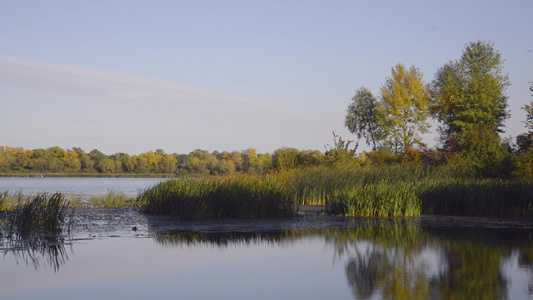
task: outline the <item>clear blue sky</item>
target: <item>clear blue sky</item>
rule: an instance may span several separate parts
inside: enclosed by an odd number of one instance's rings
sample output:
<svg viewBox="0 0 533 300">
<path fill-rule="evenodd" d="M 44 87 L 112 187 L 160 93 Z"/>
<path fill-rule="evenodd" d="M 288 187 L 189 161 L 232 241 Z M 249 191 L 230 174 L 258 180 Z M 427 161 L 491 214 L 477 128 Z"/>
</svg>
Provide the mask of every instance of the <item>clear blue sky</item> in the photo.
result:
<svg viewBox="0 0 533 300">
<path fill-rule="evenodd" d="M 0 0 L 0 145 L 32 149 L 59 146 L 63 148 L 81 147 L 87 152 L 96 148 L 107 154 L 122 152 L 136 154 L 160 148 L 169 153 L 187 153 L 198 148 L 211 151 L 256 149 L 260 152 L 270 152 L 283 146 L 323 150 L 325 144 L 332 144 L 332 130 L 348 139 L 355 139 L 343 126 L 346 110 L 356 89 L 365 85 L 376 94 L 396 63 L 419 67 L 427 83 L 432 80 L 438 68 L 450 60 L 459 59 L 466 43 L 478 40 L 492 41 L 505 60 L 504 72 L 509 74 L 512 85 L 508 90 L 511 119 L 507 120 L 505 136 L 514 136 L 525 131 L 523 124 L 525 113 L 519 108 L 533 99 L 528 89 L 533 77 L 533 1 L 250 1 L 74 1 Z M 434 144 L 434 133 L 425 137 L 429 144 Z"/>
</svg>

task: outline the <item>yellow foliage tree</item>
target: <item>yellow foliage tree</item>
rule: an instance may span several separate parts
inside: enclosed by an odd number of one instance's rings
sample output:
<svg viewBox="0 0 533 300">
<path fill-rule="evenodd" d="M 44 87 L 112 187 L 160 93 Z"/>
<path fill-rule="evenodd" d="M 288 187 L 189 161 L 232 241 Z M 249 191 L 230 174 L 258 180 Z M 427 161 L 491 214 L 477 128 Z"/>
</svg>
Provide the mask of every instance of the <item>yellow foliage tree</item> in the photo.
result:
<svg viewBox="0 0 533 300">
<path fill-rule="evenodd" d="M 378 115 L 381 117 L 380 123 L 388 134 L 388 143 L 390 147 L 396 151 L 406 151 L 416 145 L 425 146 L 420 135 L 429 131 L 430 124 L 427 121 L 429 114 L 430 99 L 429 92 L 422 80 L 422 74 L 418 69 L 413 66 L 407 70 L 402 64 L 397 64 L 392 70 L 392 76 L 387 78 L 386 82 L 381 88 L 382 101 L 377 104 Z"/>
</svg>

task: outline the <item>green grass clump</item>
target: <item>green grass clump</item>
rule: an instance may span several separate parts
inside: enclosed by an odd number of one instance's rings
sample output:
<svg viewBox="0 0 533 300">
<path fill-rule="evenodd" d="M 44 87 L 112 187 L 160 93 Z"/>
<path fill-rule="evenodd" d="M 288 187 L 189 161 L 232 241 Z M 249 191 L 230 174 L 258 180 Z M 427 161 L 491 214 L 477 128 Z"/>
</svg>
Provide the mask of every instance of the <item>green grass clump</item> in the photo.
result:
<svg viewBox="0 0 533 300">
<path fill-rule="evenodd" d="M 0 191 L 0 212 L 4 211 L 8 208 L 6 208 L 7 200 L 9 196 L 9 192 L 7 191 Z"/>
<path fill-rule="evenodd" d="M 496 217 L 511 216 L 533 216 L 533 184 L 523 181 L 495 179 L 481 179 L 477 178 L 467 179 L 454 177 L 449 168 L 425 166 L 413 164 L 397 164 L 393 165 L 373 165 L 362 167 L 345 166 L 317 167 L 296 170 L 282 175 L 292 198 L 300 205 L 325 205 L 328 212 L 348 216 L 373 217 L 406 217 L 417 216 L 422 213 L 431 214 Z"/>
<path fill-rule="evenodd" d="M 61 193 L 56 193 L 49 196 L 45 194 L 36 195 L 31 201 L 29 198 L 24 201 L 19 201 L 7 214 L 7 218 L 8 234 L 16 234 L 20 236 L 27 236 L 33 234 L 60 233 L 65 225 L 67 224 L 66 213 L 69 203 Z"/>
<path fill-rule="evenodd" d="M 218 218 L 246 218 L 279 217 L 290 216 L 294 214 L 294 202 L 288 199 L 286 191 L 281 181 L 272 176 L 256 176 L 237 175 L 226 177 L 220 177 L 208 179 L 185 179 L 165 181 L 151 188 L 144 190 L 138 197 L 138 202 L 145 207 L 146 212 L 152 214 L 162 214 L 175 215 L 185 219 Z"/>
<path fill-rule="evenodd" d="M 388 218 L 420 216 L 421 210 L 420 200 L 417 194 L 417 183 L 429 177 L 432 178 L 442 176 L 443 171 L 432 167 L 423 167 L 407 164 L 403 165 L 381 165 L 358 167 L 339 165 L 328 167 L 323 166 L 296 170 L 289 174 L 285 175 L 285 181 L 294 200 L 300 205 L 326 205 L 326 212 L 348 216 Z"/>
<path fill-rule="evenodd" d="M 516 217 L 528 217 L 533 216 L 533 185 L 527 182 L 496 179 L 472 179 L 468 180 L 433 180 L 421 185 L 419 196 L 422 202 L 422 209 L 424 213 L 431 214 L 457 215 L 474 216 L 497 217 L 511 216 Z"/>
<path fill-rule="evenodd" d="M 327 212 L 335 214 L 340 214 L 345 216 L 360 217 L 375 217 L 382 218 L 405 217 L 412 217 L 420 215 L 420 201 L 416 194 L 416 190 L 413 184 L 410 183 L 400 182 L 393 184 L 386 182 L 380 182 L 372 184 L 360 184 L 334 192 L 332 194 L 327 202 Z"/>
<path fill-rule="evenodd" d="M 93 207 L 103 207 L 107 208 L 116 207 L 130 207 L 135 205 L 135 199 L 130 197 L 125 196 L 123 192 L 118 192 L 113 190 L 109 190 L 104 196 L 92 198 L 90 202 Z"/>
</svg>

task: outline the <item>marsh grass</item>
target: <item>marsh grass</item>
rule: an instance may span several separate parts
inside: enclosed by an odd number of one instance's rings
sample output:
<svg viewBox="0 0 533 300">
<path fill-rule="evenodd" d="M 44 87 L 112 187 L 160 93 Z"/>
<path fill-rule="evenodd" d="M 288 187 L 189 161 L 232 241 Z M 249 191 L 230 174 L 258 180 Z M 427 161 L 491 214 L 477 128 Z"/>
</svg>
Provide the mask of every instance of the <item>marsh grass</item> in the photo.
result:
<svg viewBox="0 0 533 300">
<path fill-rule="evenodd" d="M 284 175 L 285 181 L 290 191 L 292 197 L 297 204 L 304 205 L 325 205 L 328 213 L 338 215 L 364 217 L 391 218 L 420 216 L 421 204 L 417 192 L 417 183 L 429 177 L 439 176 L 444 171 L 433 168 L 424 168 L 407 164 L 402 165 L 368 166 L 363 168 L 339 165 L 331 167 L 318 167 L 295 170 L 290 174 Z"/>
<path fill-rule="evenodd" d="M 412 183 L 399 182 L 393 185 L 387 182 L 381 182 L 370 184 L 360 184 L 337 191 L 332 192 L 330 199 L 327 202 L 327 212 L 337 215 L 341 215 L 355 217 L 372 217 L 383 218 L 406 217 L 414 217 L 420 215 L 420 201 L 416 194 L 416 191 Z"/>
<path fill-rule="evenodd" d="M 117 207 L 131 207 L 137 204 L 135 197 L 128 197 L 122 192 L 118 192 L 113 190 L 109 190 L 104 196 L 92 198 L 89 202 L 89 204 L 94 207 L 102 207 L 106 208 Z"/>
<path fill-rule="evenodd" d="M 28 236 L 33 234 L 42 235 L 49 233 L 60 233 L 66 226 L 68 230 L 70 224 L 66 217 L 66 213 L 69 203 L 61 193 L 56 193 L 51 195 L 44 194 L 40 194 L 32 198 L 28 198 L 24 200 L 19 199 L 19 202 L 14 205 L 8 212 L 4 214 L 3 230 L 7 235 Z"/>
<path fill-rule="evenodd" d="M 472 216 L 501 217 L 529 217 L 533 216 L 533 185 L 527 182 L 496 179 L 471 179 L 467 180 L 449 179 L 447 180 L 430 180 L 420 184 L 419 195 L 422 205 L 422 212 L 429 214 L 438 214 Z"/>
<path fill-rule="evenodd" d="M 6 210 L 6 203 L 9 196 L 9 191 L 1 191 L 0 194 L 0 212 L 2 212 Z"/>
<path fill-rule="evenodd" d="M 141 192 L 137 199 L 139 204 L 145 206 L 145 211 L 150 214 L 166 214 L 179 216 L 183 219 L 224 218 L 255 218 L 292 216 L 295 211 L 293 201 L 288 199 L 285 187 L 280 180 L 273 176 L 232 175 L 225 177 L 218 177 L 207 179 L 196 179 L 186 178 L 178 180 L 168 180 Z"/>
<path fill-rule="evenodd" d="M 533 186 L 530 182 L 496 179 L 473 179 L 455 178 L 449 168 L 425 166 L 413 164 L 398 164 L 394 165 L 375 165 L 358 168 L 344 166 L 318 167 L 295 170 L 282 176 L 292 198 L 297 204 L 308 205 L 325 205 L 327 212 L 338 215 L 368 217 L 389 218 L 418 216 L 423 213 L 432 214 L 497 217 L 533 216 Z"/>
</svg>

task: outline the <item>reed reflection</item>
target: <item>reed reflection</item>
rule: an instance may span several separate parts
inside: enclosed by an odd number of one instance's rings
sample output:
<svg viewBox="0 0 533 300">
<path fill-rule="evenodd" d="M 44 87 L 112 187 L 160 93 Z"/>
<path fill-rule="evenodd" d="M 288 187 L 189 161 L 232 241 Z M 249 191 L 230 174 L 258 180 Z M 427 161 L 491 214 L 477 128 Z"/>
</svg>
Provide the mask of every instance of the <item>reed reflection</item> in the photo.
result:
<svg viewBox="0 0 533 300">
<path fill-rule="evenodd" d="M 12 236 L 1 238 L 0 247 L 4 257 L 12 257 L 18 265 L 21 262 L 27 265 L 33 265 L 36 270 L 42 267 L 52 267 L 55 272 L 59 271 L 60 267 L 66 264 L 69 258 L 65 245 L 65 241 L 64 237 L 58 236 L 23 237 L 20 236 Z"/>
</svg>

